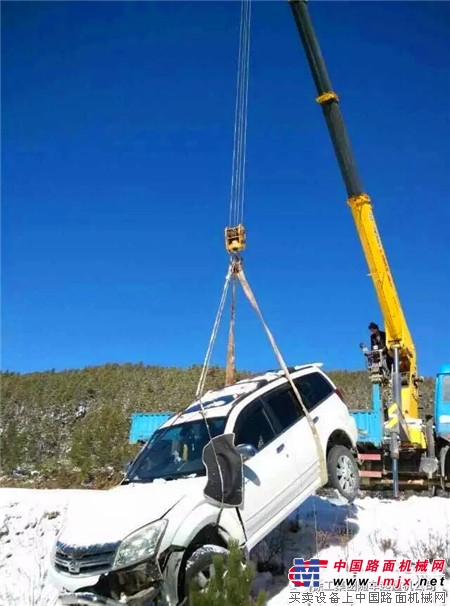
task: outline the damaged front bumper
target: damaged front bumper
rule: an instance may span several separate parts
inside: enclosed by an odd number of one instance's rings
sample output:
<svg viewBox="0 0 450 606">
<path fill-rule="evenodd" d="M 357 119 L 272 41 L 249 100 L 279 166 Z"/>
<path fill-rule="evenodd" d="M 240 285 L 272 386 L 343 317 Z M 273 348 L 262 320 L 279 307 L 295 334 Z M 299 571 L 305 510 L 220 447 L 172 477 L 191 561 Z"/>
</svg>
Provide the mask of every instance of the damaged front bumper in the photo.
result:
<svg viewBox="0 0 450 606">
<path fill-rule="evenodd" d="M 153 600 L 160 596 L 163 583 L 163 577 L 158 563 L 154 561 L 147 561 L 136 566 L 121 570 L 103 572 L 93 581 L 92 577 L 88 578 L 75 575 L 58 573 L 53 569 L 52 574 L 54 585 L 59 586 L 59 594 L 56 606 L 100 605 L 105 606 L 153 606 Z"/>
<path fill-rule="evenodd" d="M 123 599 L 118 600 L 108 597 L 103 596 L 90 592 L 84 592 L 66 593 L 59 596 L 55 606 L 91 606 L 95 605 L 104 606 L 122 606 L 126 604 L 130 606 L 151 606 L 151 600 L 155 599 L 160 593 L 159 588 L 153 587 L 132 596 L 127 596 Z"/>
<path fill-rule="evenodd" d="M 59 597 L 56 603 L 56 606 L 95 605 L 115 606 L 123 603 L 121 602 L 107 598 L 91 593 L 81 593 L 67 593 L 60 596 Z"/>
</svg>

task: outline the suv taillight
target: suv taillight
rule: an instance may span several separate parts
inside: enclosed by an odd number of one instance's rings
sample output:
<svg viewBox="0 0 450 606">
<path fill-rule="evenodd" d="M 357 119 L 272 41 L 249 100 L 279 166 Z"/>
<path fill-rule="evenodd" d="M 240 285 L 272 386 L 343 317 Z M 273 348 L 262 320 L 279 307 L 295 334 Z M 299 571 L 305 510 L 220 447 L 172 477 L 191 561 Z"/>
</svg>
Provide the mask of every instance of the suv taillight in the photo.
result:
<svg viewBox="0 0 450 606">
<path fill-rule="evenodd" d="M 338 387 L 337 389 L 336 387 L 335 392 L 344 403 L 345 403 L 345 399 L 344 398 L 343 393 Z"/>
</svg>

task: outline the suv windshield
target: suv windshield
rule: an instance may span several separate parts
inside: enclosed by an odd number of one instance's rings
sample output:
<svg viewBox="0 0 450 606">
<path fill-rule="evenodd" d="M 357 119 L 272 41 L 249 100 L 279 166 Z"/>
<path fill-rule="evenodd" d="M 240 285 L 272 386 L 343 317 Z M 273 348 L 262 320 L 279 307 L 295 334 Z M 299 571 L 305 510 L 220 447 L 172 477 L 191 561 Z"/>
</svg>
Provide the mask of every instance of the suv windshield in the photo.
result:
<svg viewBox="0 0 450 606">
<path fill-rule="evenodd" d="M 150 482 L 158 478 L 169 479 L 175 479 L 191 475 L 200 476 L 207 475 L 202 459 L 203 449 L 210 439 L 205 420 L 201 419 L 191 422 L 178 424 L 157 430 L 150 439 L 131 466 L 125 478 L 124 482 Z M 207 419 L 209 430 L 212 437 L 222 434 L 226 423 L 226 416 Z"/>
</svg>

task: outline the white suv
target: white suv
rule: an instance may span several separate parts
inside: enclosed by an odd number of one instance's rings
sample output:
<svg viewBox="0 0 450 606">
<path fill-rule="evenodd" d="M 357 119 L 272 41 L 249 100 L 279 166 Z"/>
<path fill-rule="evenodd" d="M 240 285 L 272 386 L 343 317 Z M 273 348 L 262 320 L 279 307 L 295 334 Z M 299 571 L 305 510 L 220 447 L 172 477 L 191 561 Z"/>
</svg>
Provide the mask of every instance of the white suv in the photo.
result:
<svg viewBox="0 0 450 606">
<path fill-rule="evenodd" d="M 107 491 L 88 491 L 70 509 L 51 555 L 51 578 L 59 593 L 58 604 L 131 604 L 138 606 L 153 604 L 178 605 L 187 597 L 189 582 L 194 578 L 205 577 L 215 553 L 226 555 L 230 539 L 237 540 L 247 554 L 307 498 L 327 483 L 350 501 L 356 497 L 359 487 L 359 472 L 356 447 L 357 428 L 338 390 L 317 363 L 288 369 L 309 413 L 309 421 L 283 372 L 272 371 L 220 390 L 208 392 L 202 399 L 202 404 L 195 402 L 163 424 L 147 442 L 129 468 L 121 484 Z M 326 467 L 321 479 L 319 441 Z"/>
</svg>

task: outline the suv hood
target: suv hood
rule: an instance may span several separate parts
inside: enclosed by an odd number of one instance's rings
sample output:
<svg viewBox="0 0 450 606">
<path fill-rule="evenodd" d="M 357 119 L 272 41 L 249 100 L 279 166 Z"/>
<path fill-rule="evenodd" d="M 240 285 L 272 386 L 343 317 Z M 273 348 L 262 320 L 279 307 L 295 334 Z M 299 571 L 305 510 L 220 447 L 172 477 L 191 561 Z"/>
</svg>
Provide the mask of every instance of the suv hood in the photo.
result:
<svg viewBox="0 0 450 606">
<path fill-rule="evenodd" d="M 203 489 L 205 485 L 205 477 L 165 481 L 155 481 L 151 483 L 122 485 L 108 490 L 86 490 L 83 494 L 78 492 L 70 503 L 58 541 L 71 546 L 88 546 L 121 541 L 132 532 L 162 517 L 179 502 L 189 494 L 189 498 L 203 500 Z"/>
</svg>

